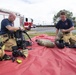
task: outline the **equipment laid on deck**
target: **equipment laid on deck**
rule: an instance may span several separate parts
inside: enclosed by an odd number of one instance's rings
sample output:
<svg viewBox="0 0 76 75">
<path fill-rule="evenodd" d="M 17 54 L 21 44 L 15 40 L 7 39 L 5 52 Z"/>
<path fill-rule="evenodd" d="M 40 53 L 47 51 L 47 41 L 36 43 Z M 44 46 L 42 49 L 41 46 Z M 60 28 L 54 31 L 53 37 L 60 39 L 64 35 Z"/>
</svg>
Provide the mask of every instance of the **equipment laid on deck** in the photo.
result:
<svg viewBox="0 0 76 75">
<path fill-rule="evenodd" d="M 19 64 L 23 63 L 22 62 L 22 60 L 18 59 L 15 61 Z"/>
<path fill-rule="evenodd" d="M 14 31 L 14 36 L 16 40 L 17 46 L 18 48 L 22 48 L 25 47 L 26 49 L 27 46 L 31 46 L 33 44 L 30 42 L 25 40 L 25 38 L 23 34 L 24 33 L 29 37 L 30 41 L 32 41 L 30 37 L 27 33 L 26 31 L 18 30 L 15 32 Z"/>
<path fill-rule="evenodd" d="M 56 45 L 55 44 L 49 40 L 45 39 L 37 39 L 36 41 L 38 45 L 44 46 L 52 48 Z"/>
<path fill-rule="evenodd" d="M 76 41 L 74 41 L 74 40 L 70 38 L 69 40 L 70 42 L 69 48 L 76 48 Z"/>
<path fill-rule="evenodd" d="M 25 38 L 23 34 L 24 33 L 29 37 L 30 41 L 32 41 L 28 34 L 27 35 L 26 31 L 23 31 L 19 30 L 15 32 L 14 31 L 14 36 L 16 40 L 17 45 L 12 47 L 12 54 L 13 58 L 12 59 L 14 62 L 17 57 L 21 57 L 26 58 L 28 55 L 28 50 L 27 46 L 31 46 L 33 44 L 30 42 L 25 40 Z"/>
<path fill-rule="evenodd" d="M 22 57 L 27 57 L 25 56 L 24 55 L 20 50 L 19 51 L 17 46 L 13 46 L 15 47 L 12 47 L 12 53 L 13 57 L 17 57 L 21 56 Z"/>
<path fill-rule="evenodd" d="M 63 49 L 65 46 L 65 42 L 62 40 L 56 40 L 55 43 L 58 48 Z"/>
<path fill-rule="evenodd" d="M 14 57 L 16 57 L 20 56 L 26 58 L 28 55 L 28 51 L 27 46 L 31 46 L 32 44 L 33 43 L 29 42 L 32 41 L 30 37 L 27 33 L 26 31 L 19 30 L 15 32 L 10 32 L 8 33 L 8 37 L 5 41 L 1 42 L 0 43 L 0 48 L 2 49 L 6 42 L 9 41 L 10 38 L 12 38 L 16 40 L 16 46 L 12 46 L 12 60 L 14 60 L 13 56 Z M 30 40 L 30 41 L 27 41 L 26 41 L 24 36 L 23 33 L 24 33 L 28 36 Z M 0 55 L 4 54 L 3 53 L 1 49 L 0 51 Z M 1 56 L 1 59 L 3 59 L 3 56 Z M 20 49 L 20 50 L 19 51 L 19 49 Z M 4 50 L 3 49 L 3 51 L 4 51 Z M 5 55 L 5 57 L 6 57 L 6 56 Z"/>
<path fill-rule="evenodd" d="M 56 40 L 55 43 L 58 48 L 62 49 L 66 47 L 69 48 L 76 48 L 76 42 L 74 40 L 74 43 L 72 39 L 69 39 L 70 43 L 71 44 L 64 42 L 61 38 L 60 40 Z"/>
</svg>

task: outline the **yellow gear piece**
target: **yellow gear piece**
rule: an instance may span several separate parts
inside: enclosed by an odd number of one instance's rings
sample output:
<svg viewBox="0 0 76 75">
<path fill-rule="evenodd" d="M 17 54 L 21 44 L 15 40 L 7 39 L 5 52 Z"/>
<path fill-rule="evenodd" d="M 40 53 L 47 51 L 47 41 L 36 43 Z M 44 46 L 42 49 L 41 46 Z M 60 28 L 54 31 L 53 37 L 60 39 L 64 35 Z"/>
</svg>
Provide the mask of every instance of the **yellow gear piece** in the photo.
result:
<svg viewBox="0 0 76 75">
<path fill-rule="evenodd" d="M 23 63 L 22 62 L 22 60 L 18 59 L 15 61 L 19 64 Z"/>
<path fill-rule="evenodd" d="M 5 46 L 4 44 L 2 47 L 2 54 L 4 54 Z"/>
<path fill-rule="evenodd" d="M 2 48 L 3 51 L 5 49 L 5 45 L 3 45 Z"/>
<path fill-rule="evenodd" d="M 28 49 L 25 49 L 20 52 L 26 57 L 28 57 Z"/>
</svg>

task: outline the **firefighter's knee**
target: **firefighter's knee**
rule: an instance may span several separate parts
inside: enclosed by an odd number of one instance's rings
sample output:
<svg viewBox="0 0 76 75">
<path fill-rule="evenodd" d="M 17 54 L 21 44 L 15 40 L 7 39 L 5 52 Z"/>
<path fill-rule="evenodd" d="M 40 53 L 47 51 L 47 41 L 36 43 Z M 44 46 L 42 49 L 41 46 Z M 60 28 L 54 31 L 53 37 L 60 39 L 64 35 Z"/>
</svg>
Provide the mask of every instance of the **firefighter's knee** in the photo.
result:
<svg viewBox="0 0 76 75">
<path fill-rule="evenodd" d="M 69 43 L 69 36 L 64 36 L 63 39 L 65 42 Z"/>
<path fill-rule="evenodd" d="M 0 58 L 2 58 L 4 56 L 5 52 L 1 50 L 0 51 Z"/>
</svg>

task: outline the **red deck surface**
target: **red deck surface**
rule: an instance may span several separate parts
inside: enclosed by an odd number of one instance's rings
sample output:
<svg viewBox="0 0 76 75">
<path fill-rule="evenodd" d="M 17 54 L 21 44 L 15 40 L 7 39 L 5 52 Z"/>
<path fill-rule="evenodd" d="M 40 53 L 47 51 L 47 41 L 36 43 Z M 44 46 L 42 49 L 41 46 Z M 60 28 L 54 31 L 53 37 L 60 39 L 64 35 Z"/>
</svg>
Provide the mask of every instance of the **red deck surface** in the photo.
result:
<svg viewBox="0 0 76 75">
<path fill-rule="evenodd" d="M 31 39 L 34 41 L 34 42 L 31 48 L 33 49 L 31 50 L 29 50 L 29 56 L 25 59 L 21 58 L 22 62 L 23 63 L 19 64 L 15 62 L 14 63 L 10 60 L 11 61 L 0 61 L 0 75 L 76 75 L 76 49 L 65 48 L 61 50 L 56 47 L 54 48 L 45 48 L 47 47 L 37 45 L 35 41 L 36 39 L 41 38 L 48 39 L 54 41 L 54 37 L 45 35 L 40 35 L 42 36 L 37 36 Z"/>
</svg>

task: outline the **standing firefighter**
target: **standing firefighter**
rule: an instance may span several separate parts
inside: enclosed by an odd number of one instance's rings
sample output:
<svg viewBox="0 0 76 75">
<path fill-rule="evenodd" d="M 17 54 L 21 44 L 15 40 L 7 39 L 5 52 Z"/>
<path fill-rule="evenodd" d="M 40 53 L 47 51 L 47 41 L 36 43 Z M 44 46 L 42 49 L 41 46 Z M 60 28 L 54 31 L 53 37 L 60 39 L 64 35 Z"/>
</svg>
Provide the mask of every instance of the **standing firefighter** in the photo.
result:
<svg viewBox="0 0 76 75">
<path fill-rule="evenodd" d="M 71 31 L 74 30 L 74 26 L 72 21 L 66 17 L 66 15 L 65 12 L 61 12 L 60 16 L 61 20 L 59 20 L 59 22 L 56 24 L 56 41 L 57 39 L 61 39 L 62 38 L 66 44 L 71 44 L 70 39 L 73 40 L 74 42 L 76 42 L 76 39 L 75 39 L 76 37 L 75 36 L 74 37 Z M 59 29 L 61 33 L 61 35 L 59 34 Z M 63 37 L 63 38 L 62 37 Z"/>
<path fill-rule="evenodd" d="M 16 44 L 15 39 L 11 37 L 9 40 L 7 40 L 9 36 L 8 35 L 9 31 L 13 32 L 11 31 L 16 31 L 20 29 L 19 27 L 17 28 L 12 26 L 15 26 L 13 25 L 15 18 L 16 20 L 16 15 L 12 13 L 10 13 L 8 18 L 7 19 L 3 19 L 1 23 L 1 27 L 0 36 L 0 42 L 4 43 L 5 47 L 4 49 L 6 50 L 10 50 L 11 51 L 12 50 L 12 46 L 15 46 Z M 0 48 L 0 55 L 1 57 L 4 56 L 5 53 L 4 52 L 2 48 Z M 6 43 L 6 41 L 7 41 L 7 42 Z"/>
</svg>

